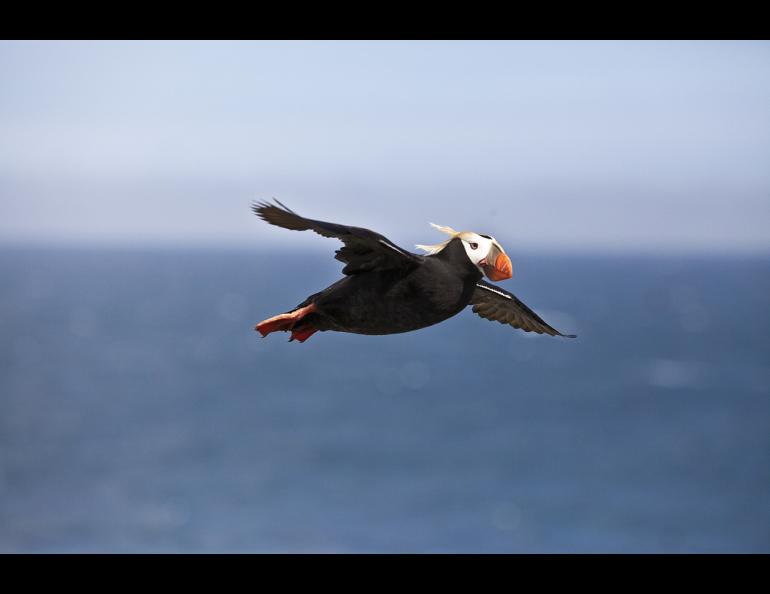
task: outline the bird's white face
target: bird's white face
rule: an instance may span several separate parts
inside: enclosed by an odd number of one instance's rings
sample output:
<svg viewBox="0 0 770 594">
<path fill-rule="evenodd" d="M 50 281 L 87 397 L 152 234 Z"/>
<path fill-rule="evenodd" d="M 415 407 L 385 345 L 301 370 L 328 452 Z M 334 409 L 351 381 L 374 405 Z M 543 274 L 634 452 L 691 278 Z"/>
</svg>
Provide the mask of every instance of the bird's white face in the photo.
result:
<svg viewBox="0 0 770 594">
<path fill-rule="evenodd" d="M 492 280 L 498 281 L 512 278 L 512 265 L 510 259 L 499 244 L 494 238 L 472 232 L 464 232 L 459 235 L 466 253 L 473 264 L 477 266 L 482 273 Z"/>
</svg>

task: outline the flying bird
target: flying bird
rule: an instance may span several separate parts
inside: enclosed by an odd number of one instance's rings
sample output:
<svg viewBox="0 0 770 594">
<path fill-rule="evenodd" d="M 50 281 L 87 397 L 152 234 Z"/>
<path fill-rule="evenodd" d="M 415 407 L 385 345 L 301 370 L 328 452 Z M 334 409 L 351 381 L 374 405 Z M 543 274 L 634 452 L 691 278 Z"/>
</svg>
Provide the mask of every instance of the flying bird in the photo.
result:
<svg viewBox="0 0 770 594">
<path fill-rule="evenodd" d="M 511 260 L 497 241 L 491 236 L 468 231 L 457 232 L 453 228 L 430 224 L 450 236 L 446 241 L 433 245 L 417 245 L 426 255 L 411 254 L 376 232 L 367 229 L 303 218 L 276 200 L 276 204 L 261 202 L 252 204 L 253 212 L 270 224 L 297 231 L 311 230 L 322 236 L 340 239 L 344 245 L 335 252 L 335 258 L 345 264 L 342 278 L 328 287 L 310 296 L 293 309 L 258 323 L 255 328 L 264 337 L 275 331 L 291 331 L 290 341 L 304 342 L 317 331 L 333 331 L 372 335 L 381 335 L 413 331 L 439 323 L 457 314 L 469 304 L 480 317 L 529 332 L 574 338 L 553 328 L 510 292 L 481 279 L 485 276 L 494 282 L 512 278 Z"/>
</svg>

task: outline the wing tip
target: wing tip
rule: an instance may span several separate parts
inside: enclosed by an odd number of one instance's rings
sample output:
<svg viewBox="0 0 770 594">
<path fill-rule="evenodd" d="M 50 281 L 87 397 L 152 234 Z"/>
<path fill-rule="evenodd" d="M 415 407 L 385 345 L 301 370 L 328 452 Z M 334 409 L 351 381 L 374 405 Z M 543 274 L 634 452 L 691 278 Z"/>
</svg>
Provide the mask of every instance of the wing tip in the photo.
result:
<svg viewBox="0 0 770 594">
<path fill-rule="evenodd" d="M 263 218 L 266 210 L 274 206 L 266 201 L 261 201 L 253 200 L 251 203 L 251 208 L 254 213 L 259 216 Z"/>
<path fill-rule="evenodd" d="M 293 211 L 274 197 L 273 198 L 274 203 L 264 200 L 253 200 L 251 203 L 251 210 L 263 220 L 270 223 L 274 223 L 270 219 L 271 214 L 276 215 L 280 213 L 287 213 L 298 217 L 299 215 Z"/>
</svg>

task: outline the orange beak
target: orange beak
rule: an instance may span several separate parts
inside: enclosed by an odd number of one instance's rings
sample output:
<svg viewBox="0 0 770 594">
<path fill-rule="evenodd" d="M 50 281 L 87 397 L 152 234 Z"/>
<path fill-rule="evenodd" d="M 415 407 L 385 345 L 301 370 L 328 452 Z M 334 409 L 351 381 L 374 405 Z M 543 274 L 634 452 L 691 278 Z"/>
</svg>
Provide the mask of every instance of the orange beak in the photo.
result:
<svg viewBox="0 0 770 594">
<path fill-rule="evenodd" d="M 494 281 L 499 281 L 509 279 L 512 277 L 512 264 L 510 259 L 506 254 L 501 252 L 496 258 L 494 266 L 484 263 L 483 268 L 487 277 Z"/>
</svg>

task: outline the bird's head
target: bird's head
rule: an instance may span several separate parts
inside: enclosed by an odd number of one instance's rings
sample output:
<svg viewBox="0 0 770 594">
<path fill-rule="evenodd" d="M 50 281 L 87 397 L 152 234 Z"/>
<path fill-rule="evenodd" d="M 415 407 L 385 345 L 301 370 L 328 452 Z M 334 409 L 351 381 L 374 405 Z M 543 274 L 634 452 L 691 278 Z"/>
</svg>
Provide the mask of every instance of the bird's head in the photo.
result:
<svg viewBox="0 0 770 594">
<path fill-rule="evenodd" d="M 452 236 L 447 240 L 439 244 L 431 245 L 417 245 L 416 247 L 424 250 L 430 254 L 436 254 L 445 248 L 452 240 L 457 239 L 461 240 L 466 253 L 471 262 L 485 275 L 494 282 L 512 278 L 512 264 L 510 259 L 498 242 L 493 237 L 469 231 L 458 232 L 451 228 L 429 223 L 435 228 Z"/>
</svg>

